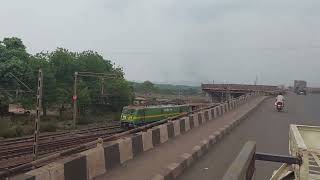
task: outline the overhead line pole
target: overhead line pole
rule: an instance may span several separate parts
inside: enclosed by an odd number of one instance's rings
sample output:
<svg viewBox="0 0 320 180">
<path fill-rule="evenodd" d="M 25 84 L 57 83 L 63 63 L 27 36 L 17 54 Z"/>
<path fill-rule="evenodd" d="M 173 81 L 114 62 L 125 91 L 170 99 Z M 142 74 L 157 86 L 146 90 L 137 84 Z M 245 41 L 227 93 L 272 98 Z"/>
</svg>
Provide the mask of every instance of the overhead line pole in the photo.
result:
<svg viewBox="0 0 320 180">
<path fill-rule="evenodd" d="M 34 136 L 33 153 L 33 160 L 37 160 L 38 158 L 38 152 L 39 136 L 40 130 L 39 132 L 40 126 L 40 120 L 42 109 L 42 97 L 43 79 L 43 74 L 41 69 L 39 69 L 38 75 L 37 92 L 36 112 L 35 119 L 35 127 Z"/>
<path fill-rule="evenodd" d="M 102 78 L 103 82 L 105 78 L 115 78 L 119 77 L 118 75 L 114 74 L 97 73 L 91 72 L 75 72 L 74 75 L 74 87 L 73 104 L 73 128 L 76 128 L 77 114 L 78 111 L 77 106 L 77 99 L 78 101 L 77 92 L 77 86 L 78 76 L 87 77 L 93 77 Z M 104 93 L 104 90 L 102 86 L 101 93 Z"/>
<path fill-rule="evenodd" d="M 75 72 L 74 75 L 74 88 L 73 103 L 73 127 L 71 128 L 75 129 L 76 127 L 77 111 L 77 80 L 78 72 Z"/>
</svg>

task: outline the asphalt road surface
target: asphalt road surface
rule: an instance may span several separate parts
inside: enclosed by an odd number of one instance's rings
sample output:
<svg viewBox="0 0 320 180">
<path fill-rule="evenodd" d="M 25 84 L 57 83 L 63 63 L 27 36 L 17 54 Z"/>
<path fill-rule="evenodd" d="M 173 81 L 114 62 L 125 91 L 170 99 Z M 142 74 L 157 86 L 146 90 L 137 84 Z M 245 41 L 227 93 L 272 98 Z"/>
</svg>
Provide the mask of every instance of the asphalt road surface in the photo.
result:
<svg viewBox="0 0 320 180">
<path fill-rule="evenodd" d="M 245 143 L 250 140 L 256 141 L 257 145 L 257 151 L 260 152 L 288 155 L 288 142 L 289 124 L 320 125 L 320 95 L 311 94 L 306 96 L 300 94 L 300 96 L 290 93 L 285 96 L 286 100 L 286 107 L 284 112 L 276 112 L 274 106 L 274 98 L 270 98 L 260 105 L 261 106 L 236 128 L 234 129 L 232 133 L 225 137 L 225 139 L 212 149 L 204 156 L 192 166 L 183 173 L 179 178 L 181 180 L 193 180 L 197 179 L 202 180 L 220 180 L 229 166 L 239 153 Z M 270 178 L 274 170 L 276 170 L 281 164 L 278 163 L 262 162 L 257 161 L 256 166 L 256 172 L 255 179 L 261 180 L 265 180 Z"/>
</svg>

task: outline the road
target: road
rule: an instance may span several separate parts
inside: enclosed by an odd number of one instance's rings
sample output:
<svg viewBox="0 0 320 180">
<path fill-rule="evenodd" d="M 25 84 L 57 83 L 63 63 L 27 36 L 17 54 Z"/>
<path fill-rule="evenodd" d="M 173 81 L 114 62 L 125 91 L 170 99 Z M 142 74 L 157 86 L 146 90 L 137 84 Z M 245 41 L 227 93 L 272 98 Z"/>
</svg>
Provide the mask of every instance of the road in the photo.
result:
<svg viewBox="0 0 320 180">
<path fill-rule="evenodd" d="M 274 109 L 274 99 L 269 99 L 262 103 L 261 106 L 236 128 L 221 142 L 211 150 L 183 174 L 178 178 L 181 180 L 192 180 L 197 179 L 206 180 L 221 179 L 231 162 L 233 161 L 240 151 L 245 142 L 252 140 L 257 142 L 257 151 L 260 152 L 288 155 L 288 142 L 289 124 L 320 125 L 320 111 L 319 107 L 320 99 L 320 95 L 297 96 L 293 93 L 286 95 L 286 108 L 284 112 L 276 112 Z M 269 179 L 273 171 L 279 167 L 280 163 L 260 162 L 258 161 L 256 165 L 256 179 L 262 180 Z"/>
</svg>

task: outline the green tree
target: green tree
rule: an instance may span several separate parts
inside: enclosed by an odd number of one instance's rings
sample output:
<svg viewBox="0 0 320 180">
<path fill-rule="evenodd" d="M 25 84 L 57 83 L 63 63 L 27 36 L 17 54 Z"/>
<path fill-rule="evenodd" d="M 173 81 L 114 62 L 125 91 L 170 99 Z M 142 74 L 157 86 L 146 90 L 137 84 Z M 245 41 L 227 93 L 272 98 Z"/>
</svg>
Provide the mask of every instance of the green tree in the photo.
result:
<svg viewBox="0 0 320 180">
<path fill-rule="evenodd" d="M 46 116 L 46 112 L 48 108 L 54 105 L 59 105 L 60 116 L 65 104 L 71 103 L 72 92 L 73 84 L 73 75 L 76 68 L 75 61 L 76 53 L 71 52 L 66 49 L 61 48 L 57 48 L 56 50 L 50 53 L 46 52 L 46 53 L 42 52 L 37 54 L 31 58 L 30 64 L 33 68 L 36 76 L 38 68 L 42 68 L 44 76 L 43 83 L 43 106 L 44 116 Z M 36 80 L 38 79 L 34 78 Z"/>
<path fill-rule="evenodd" d="M 0 86 L 7 88 L 22 88 L 20 84 L 12 80 L 10 73 L 12 73 L 24 82 L 30 85 L 33 90 L 32 95 L 23 97 L 20 102 L 31 107 L 35 104 L 35 94 L 37 86 L 37 81 L 38 69 L 42 68 L 44 77 L 43 103 L 44 116 L 46 113 L 47 108 L 58 105 L 62 111 L 65 104 L 72 104 L 74 77 L 74 72 L 89 72 L 109 74 L 116 74 L 118 78 L 112 79 L 104 79 L 105 84 L 102 83 L 102 79 L 94 77 L 79 77 L 78 90 L 78 99 L 79 107 L 84 108 L 80 111 L 85 113 L 84 109 L 96 103 L 96 97 L 101 98 L 101 86 L 103 85 L 108 96 L 108 102 L 111 106 L 113 110 L 119 111 L 124 106 L 132 102 L 133 94 L 132 88 L 128 82 L 124 79 L 124 73 L 122 68 L 116 66 L 109 60 L 104 59 L 101 55 L 94 51 L 72 52 L 63 48 L 58 48 L 52 52 L 42 52 L 35 55 L 31 55 L 26 52 L 26 48 L 21 39 L 13 37 L 14 38 L 4 38 L 0 43 Z M 149 84 L 145 84 L 145 89 L 152 89 Z M 0 98 L 5 97 L 7 95 L 0 95 Z"/>
<path fill-rule="evenodd" d="M 47 108 L 57 103 L 59 99 L 59 95 L 57 89 L 55 74 L 54 69 L 51 67 L 46 53 L 40 53 L 33 56 L 31 57 L 29 61 L 29 65 L 33 70 L 33 83 L 32 83 L 34 86 L 33 90 L 37 88 L 37 82 L 38 70 L 42 68 L 43 76 L 43 94 L 42 103 L 43 111 L 43 115 L 46 116 L 47 112 Z"/>
<path fill-rule="evenodd" d="M 110 102 L 113 109 L 113 110 L 118 111 L 119 111 L 123 108 L 122 107 L 127 105 L 133 102 L 134 97 L 133 90 L 129 83 L 123 79 L 114 79 L 108 86 L 107 91 L 110 92 Z"/>
<path fill-rule="evenodd" d="M 20 39 L 15 37 L 10 38 L 4 38 L 3 41 L 0 41 L 0 88 L 6 89 L 10 89 L 15 90 L 15 89 L 26 90 L 24 86 L 15 79 L 12 75 L 16 76 L 20 80 L 26 84 L 30 83 L 32 79 L 32 75 L 30 75 L 32 69 L 28 66 L 28 62 L 30 58 L 30 56 L 26 51 L 25 47 Z M 10 94 L 7 94 L 3 96 L 10 96 Z M 9 101 L 13 101 L 11 98 Z"/>
<path fill-rule="evenodd" d="M 156 89 L 153 83 L 149 81 L 145 81 L 140 85 L 140 89 L 141 89 L 143 93 L 150 93 L 156 91 Z"/>
<path fill-rule="evenodd" d="M 21 39 L 14 37 L 10 38 L 4 38 L 3 41 L 0 41 L 0 62 L 4 62 L 9 61 L 13 59 L 17 59 L 22 61 L 26 61 L 28 60 L 30 55 L 27 53 L 24 45 Z"/>
</svg>

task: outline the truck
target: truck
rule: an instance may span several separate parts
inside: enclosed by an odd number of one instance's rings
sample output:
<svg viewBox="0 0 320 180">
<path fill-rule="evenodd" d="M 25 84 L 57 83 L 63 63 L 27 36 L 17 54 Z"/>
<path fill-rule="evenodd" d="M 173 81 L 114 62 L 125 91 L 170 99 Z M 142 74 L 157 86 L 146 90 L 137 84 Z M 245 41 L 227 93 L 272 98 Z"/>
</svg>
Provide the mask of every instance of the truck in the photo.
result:
<svg viewBox="0 0 320 180">
<path fill-rule="evenodd" d="M 318 126 L 294 125 L 290 125 L 289 140 L 289 153 L 291 156 L 300 158 L 302 162 L 300 165 L 296 164 L 290 165 L 285 163 L 272 175 L 271 180 L 284 179 L 291 174 L 292 179 L 299 180 L 320 179 L 320 140 L 319 142 L 320 134 L 320 127 Z"/>
<path fill-rule="evenodd" d="M 302 80 L 295 80 L 294 83 L 294 92 L 299 95 L 306 95 L 307 93 L 307 82 Z"/>
<path fill-rule="evenodd" d="M 269 154 L 256 152 L 256 146 L 255 142 L 251 141 L 247 142 L 244 147 L 241 151 L 238 156 L 233 162 L 225 174 L 222 180 L 250 180 L 254 179 L 255 169 L 255 161 L 265 161 L 282 163 L 279 169 L 275 170 L 270 176 L 270 180 L 320 180 L 320 126 L 314 126 L 291 124 L 289 130 L 289 156 L 285 155 Z"/>
</svg>

